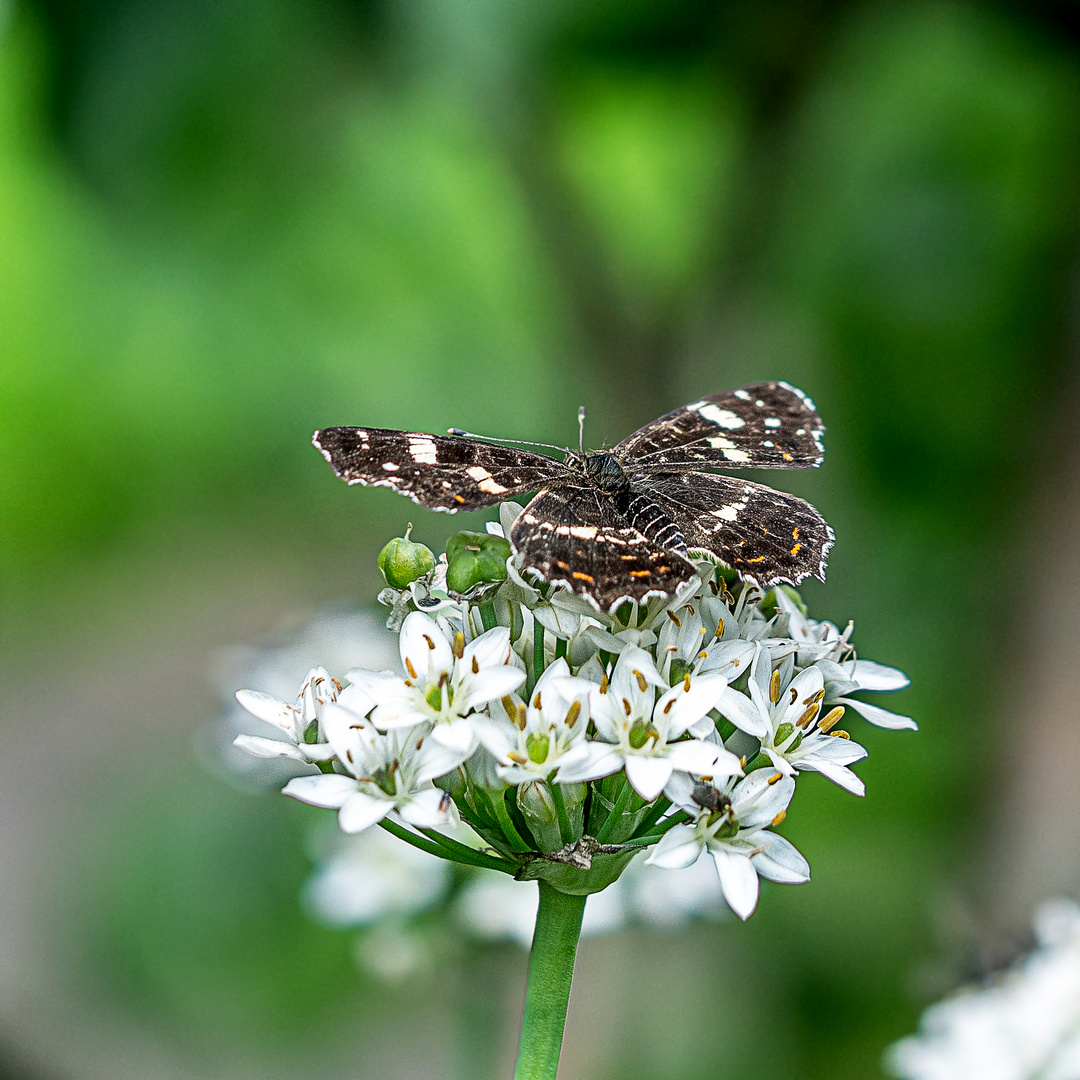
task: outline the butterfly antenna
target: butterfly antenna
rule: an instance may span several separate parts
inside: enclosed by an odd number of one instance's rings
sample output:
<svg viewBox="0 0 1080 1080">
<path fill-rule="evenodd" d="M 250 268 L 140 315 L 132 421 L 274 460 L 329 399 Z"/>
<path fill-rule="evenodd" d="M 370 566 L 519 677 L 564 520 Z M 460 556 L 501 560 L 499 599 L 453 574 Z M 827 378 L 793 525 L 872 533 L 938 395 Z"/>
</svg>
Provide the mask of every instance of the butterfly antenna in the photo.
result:
<svg viewBox="0 0 1080 1080">
<path fill-rule="evenodd" d="M 579 406 L 578 414 L 579 428 L 579 450 L 583 457 L 584 455 L 584 445 L 583 434 L 586 411 L 584 406 Z"/>
<path fill-rule="evenodd" d="M 548 448 L 556 450 L 563 451 L 565 448 L 552 444 L 515 439 L 497 438 L 479 435 L 457 428 L 447 429 L 449 435 L 467 437 L 481 439 L 491 442 L 510 443 Z"/>
</svg>

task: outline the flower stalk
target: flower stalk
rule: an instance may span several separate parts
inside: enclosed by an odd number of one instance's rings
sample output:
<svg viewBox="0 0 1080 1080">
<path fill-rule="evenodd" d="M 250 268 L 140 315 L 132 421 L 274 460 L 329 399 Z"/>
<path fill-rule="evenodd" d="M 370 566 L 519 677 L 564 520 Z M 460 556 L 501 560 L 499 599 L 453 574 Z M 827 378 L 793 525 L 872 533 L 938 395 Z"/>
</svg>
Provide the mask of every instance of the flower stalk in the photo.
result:
<svg viewBox="0 0 1080 1080">
<path fill-rule="evenodd" d="M 530 955 L 525 1003 L 514 1080 L 555 1080 L 560 1056 L 569 998 L 586 896 L 569 895 L 556 889 L 544 881 L 539 881 L 539 905 Z"/>
</svg>

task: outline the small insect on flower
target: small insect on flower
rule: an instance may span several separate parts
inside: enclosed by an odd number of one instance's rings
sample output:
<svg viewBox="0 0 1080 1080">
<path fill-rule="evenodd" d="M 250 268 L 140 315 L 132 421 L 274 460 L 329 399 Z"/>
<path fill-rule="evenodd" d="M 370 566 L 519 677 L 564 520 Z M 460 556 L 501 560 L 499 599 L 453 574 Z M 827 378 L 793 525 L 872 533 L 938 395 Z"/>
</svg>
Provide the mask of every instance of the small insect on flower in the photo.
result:
<svg viewBox="0 0 1080 1080">
<path fill-rule="evenodd" d="M 691 553 L 701 550 L 733 567 L 742 577 L 766 587 L 779 581 L 797 584 L 811 575 L 823 580 L 834 533 L 819 513 L 803 499 L 754 483 L 699 470 L 733 468 L 809 468 L 822 464 L 824 427 L 810 398 L 784 382 L 765 382 L 723 392 L 692 402 L 646 425 L 606 452 L 563 449 L 563 460 L 470 437 L 454 428 L 448 436 L 372 428 L 335 427 L 317 431 L 312 439 L 336 473 L 350 485 L 389 487 L 426 508 L 446 512 L 477 509 L 536 490 L 509 536 L 525 570 L 548 582 L 561 584 L 609 612 L 624 601 L 671 595 L 695 576 Z"/>
</svg>

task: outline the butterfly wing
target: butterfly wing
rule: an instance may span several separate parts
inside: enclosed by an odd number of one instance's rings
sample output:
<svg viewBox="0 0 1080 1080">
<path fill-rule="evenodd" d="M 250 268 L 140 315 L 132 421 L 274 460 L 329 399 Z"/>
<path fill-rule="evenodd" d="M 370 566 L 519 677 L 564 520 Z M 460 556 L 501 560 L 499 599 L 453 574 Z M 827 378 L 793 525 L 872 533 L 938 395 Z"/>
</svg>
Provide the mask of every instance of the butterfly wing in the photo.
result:
<svg viewBox="0 0 1080 1080">
<path fill-rule="evenodd" d="M 626 599 L 641 601 L 652 595 L 670 595 L 695 574 L 694 565 L 677 553 L 660 546 L 626 523 L 610 496 L 598 488 L 581 484 L 541 490 L 522 512 L 511 532 L 511 540 L 521 556 L 524 568 L 533 570 L 548 582 L 563 583 L 579 595 L 587 596 L 603 610 L 610 610 Z"/>
<path fill-rule="evenodd" d="M 623 464 L 656 472 L 704 467 L 725 468 L 800 468 L 820 466 L 824 453 L 822 438 L 824 427 L 811 400 L 801 391 L 780 381 L 754 384 L 706 397 L 673 411 L 633 433 L 615 447 L 613 453 Z"/>
<path fill-rule="evenodd" d="M 335 427 L 316 431 L 312 440 L 338 476 L 351 485 L 388 487 L 429 509 L 450 512 L 483 508 L 521 493 L 533 491 L 570 472 L 565 464 L 543 455 L 473 439 L 375 428 Z"/>
<path fill-rule="evenodd" d="M 740 575 L 766 587 L 777 582 L 797 584 L 811 575 L 823 581 L 827 559 L 834 540 L 833 531 L 814 507 L 798 497 L 740 479 L 690 471 L 679 475 L 641 478 L 640 486 L 678 525 L 689 549 L 704 548 L 738 571 Z"/>
</svg>

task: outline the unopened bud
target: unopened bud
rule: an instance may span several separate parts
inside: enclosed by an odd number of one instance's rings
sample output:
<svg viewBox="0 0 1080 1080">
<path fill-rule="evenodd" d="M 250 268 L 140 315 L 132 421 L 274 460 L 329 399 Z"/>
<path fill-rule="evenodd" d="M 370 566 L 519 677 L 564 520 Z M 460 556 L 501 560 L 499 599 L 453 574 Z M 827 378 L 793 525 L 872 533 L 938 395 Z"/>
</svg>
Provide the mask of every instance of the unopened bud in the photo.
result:
<svg viewBox="0 0 1080 1080">
<path fill-rule="evenodd" d="M 377 565 L 388 586 L 397 589 L 403 589 L 430 571 L 435 566 L 435 559 L 431 550 L 424 545 L 410 540 L 411 523 L 404 537 L 393 538 L 383 547 L 378 556 Z"/>
</svg>

